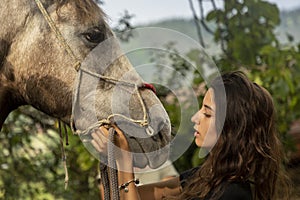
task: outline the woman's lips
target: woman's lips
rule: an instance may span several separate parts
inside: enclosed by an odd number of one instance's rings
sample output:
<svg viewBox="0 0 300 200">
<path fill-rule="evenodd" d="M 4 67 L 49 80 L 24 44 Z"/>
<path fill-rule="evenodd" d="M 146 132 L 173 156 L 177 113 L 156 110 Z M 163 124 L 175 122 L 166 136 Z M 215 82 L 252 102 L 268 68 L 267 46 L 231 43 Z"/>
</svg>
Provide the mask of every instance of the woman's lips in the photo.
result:
<svg viewBox="0 0 300 200">
<path fill-rule="evenodd" d="M 200 134 L 197 130 L 197 125 L 193 125 L 195 126 L 193 127 L 195 132 L 194 133 L 194 137 L 196 137 L 200 135 Z"/>
<path fill-rule="evenodd" d="M 195 130 L 194 136 L 197 137 L 201 134 L 200 133 L 196 131 Z"/>
</svg>

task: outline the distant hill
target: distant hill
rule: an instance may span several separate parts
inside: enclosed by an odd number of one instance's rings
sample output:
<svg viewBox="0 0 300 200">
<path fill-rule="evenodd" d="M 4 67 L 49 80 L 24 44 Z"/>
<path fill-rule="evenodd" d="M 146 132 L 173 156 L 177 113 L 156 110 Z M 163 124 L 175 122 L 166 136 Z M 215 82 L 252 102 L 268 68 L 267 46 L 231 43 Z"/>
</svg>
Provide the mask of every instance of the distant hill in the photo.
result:
<svg viewBox="0 0 300 200">
<path fill-rule="evenodd" d="M 295 41 L 300 43 L 300 8 L 298 8 L 292 11 L 282 11 L 280 15 L 281 15 L 281 23 L 279 27 L 275 30 L 275 33 L 280 41 L 283 44 L 287 42 L 287 33 L 292 36 L 293 36 Z M 154 23 L 145 24 L 140 27 L 147 26 L 160 27 L 172 29 L 178 31 L 187 35 L 196 40 L 198 40 L 194 22 L 192 19 L 168 19 L 170 20 L 166 20 Z M 205 40 L 206 44 L 210 44 L 213 40 L 212 36 L 207 32 L 203 29 L 203 36 Z M 207 25 L 213 29 L 215 25 L 211 23 Z"/>
<path fill-rule="evenodd" d="M 141 26 L 149 26 L 166 28 L 174 30 L 182 33 L 190 37 L 196 41 L 199 42 L 197 34 L 197 30 L 196 30 L 194 21 L 191 19 L 170 19 L 168 20 L 164 20 L 159 22 L 147 24 Z M 206 31 L 207 30 L 202 30 L 202 33 L 206 47 L 207 52 L 211 53 L 215 52 L 219 50 L 216 45 L 213 39 L 213 36 Z M 208 23 L 208 27 L 214 31 L 215 25 L 216 24 L 212 23 Z"/>
<path fill-rule="evenodd" d="M 299 42 L 300 40 L 300 8 L 298 8 L 292 11 L 285 11 L 281 12 L 281 23 L 279 27 L 277 28 L 278 34 L 280 41 L 285 42 L 287 41 L 286 34 L 287 33 L 293 36 L 296 42 Z"/>
<path fill-rule="evenodd" d="M 145 35 L 141 41 L 138 37 L 134 37 L 128 42 L 122 43 L 122 48 L 130 51 L 125 51 L 127 56 L 130 60 L 133 66 L 144 66 L 140 71 L 137 69 L 141 76 L 145 78 L 149 83 L 152 80 L 147 80 L 147 77 L 151 76 L 154 72 L 153 71 L 154 67 L 148 63 L 152 63 L 153 55 L 151 51 L 141 47 L 145 47 L 145 37 L 148 42 L 156 42 L 158 38 L 167 44 L 168 42 L 172 41 L 177 43 L 180 39 L 176 37 L 170 37 L 166 31 L 162 31 L 155 35 L 151 31 Z M 285 44 L 288 42 L 287 35 L 288 34 L 294 38 L 294 42 L 300 42 L 300 8 L 288 12 L 286 11 L 281 12 L 281 24 L 275 29 L 275 33 L 279 40 L 281 44 Z M 197 33 L 193 19 L 170 19 L 158 22 L 140 25 L 137 27 L 158 27 L 165 28 L 177 31 L 182 33 L 190 37 L 196 41 L 198 41 Z M 220 49 L 213 40 L 213 36 L 204 30 L 202 32 L 205 42 L 206 46 L 205 50 L 210 56 L 215 55 L 221 53 Z M 216 25 L 213 23 L 208 23 L 208 25 L 213 31 Z M 186 48 L 186 45 L 178 45 L 175 49 L 182 49 Z M 135 48 L 140 47 L 144 50 L 136 51 L 131 51 Z M 146 63 L 150 66 L 145 66 Z"/>
<path fill-rule="evenodd" d="M 177 18 L 179 19 L 174 19 L 164 20 L 159 22 L 147 24 L 141 26 L 147 26 L 160 27 L 172 29 L 178 31 L 187 35 L 196 40 L 198 40 L 194 21 L 191 19 L 181 19 Z M 209 33 L 204 30 L 202 31 L 204 39 L 205 38 L 212 38 L 212 37 Z M 215 27 L 215 25 L 211 23 L 208 23 L 209 27 Z"/>
</svg>

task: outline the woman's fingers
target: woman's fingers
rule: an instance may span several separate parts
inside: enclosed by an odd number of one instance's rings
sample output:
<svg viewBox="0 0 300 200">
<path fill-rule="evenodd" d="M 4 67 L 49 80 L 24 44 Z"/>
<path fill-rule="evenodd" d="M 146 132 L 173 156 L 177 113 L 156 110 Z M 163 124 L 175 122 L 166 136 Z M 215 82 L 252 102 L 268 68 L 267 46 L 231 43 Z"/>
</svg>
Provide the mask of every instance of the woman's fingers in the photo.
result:
<svg viewBox="0 0 300 200">
<path fill-rule="evenodd" d="M 106 137 L 107 138 L 108 138 L 109 132 L 107 128 L 103 126 L 100 126 L 98 130 L 97 128 L 98 133 L 100 133 Z"/>
<path fill-rule="evenodd" d="M 92 138 L 93 138 L 91 142 L 92 144 L 97 150 L 98 151 L 102 153 L 106 153 L 107 151 L 107 142 L 108 144 L 109 131 L 106 127 L 102 126 L 97 129 L 91 134 Z M 127 140 L 122 131 L 117 126 L 113 125 L 113 127 L 116 131 L 115 140 L 115 145 L 119 147 L 124 150 L 129 151 L 129 146 Z"/>
<path fill-rule="evenodd" d="M 95 140 L 92 140 L 91 143 L 95 149 L 99 152 L 102 152 L 102 149 L 101 148 Z"/>
<path fill-rule="evenodd" d="M 100 128 L 95 130 L 91 135 L 93 139 L 91 142 L 94 147 L 98 151 L 105 154 L 107 151 L 107 146 L 108 138 L 107 140 L 108 134 L 108 130 L 104 127 L 100 127 Z"/>
</svg>

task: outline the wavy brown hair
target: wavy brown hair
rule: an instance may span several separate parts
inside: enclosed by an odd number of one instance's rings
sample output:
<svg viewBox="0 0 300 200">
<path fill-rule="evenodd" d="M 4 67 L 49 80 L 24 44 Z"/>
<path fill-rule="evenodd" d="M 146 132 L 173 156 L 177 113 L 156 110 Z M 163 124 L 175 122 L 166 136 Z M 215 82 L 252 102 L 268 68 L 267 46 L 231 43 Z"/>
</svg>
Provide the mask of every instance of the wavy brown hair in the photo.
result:
<svg viewBox="0 0 300 200">
<path fill-rule="evenodd" d="M 181 195 L 177 198 L 182 199 L 191 199 L 195 197 L 202 199 L 209 197 L 212 199 L 219 199 L 228 183 L 232 182 L 251 182 L 253 195 L 254 199 L 263 200 L 275 199 L 280 196 L 281 199 L 289 199 L 289 182 L 282 167 L 283 157 L 283 152 L 281 143 L 275 127 L 275 110 L 272 98 L 266 89 L 252 82 L 241 72 L 231 72 L 223 75 L 215 79 L 210 86 L 214 92 L 214 98 L 216 105 L 216 126 L 219 133 L 219 138 L 215 145 L 211 150 L 206 160 L 196 173 L 193 179 L 188 181 Z M 225 89 L 226 99 L 221 88 Z M 281 192 L 278 192 L 280 186 Z"/>
</svg>

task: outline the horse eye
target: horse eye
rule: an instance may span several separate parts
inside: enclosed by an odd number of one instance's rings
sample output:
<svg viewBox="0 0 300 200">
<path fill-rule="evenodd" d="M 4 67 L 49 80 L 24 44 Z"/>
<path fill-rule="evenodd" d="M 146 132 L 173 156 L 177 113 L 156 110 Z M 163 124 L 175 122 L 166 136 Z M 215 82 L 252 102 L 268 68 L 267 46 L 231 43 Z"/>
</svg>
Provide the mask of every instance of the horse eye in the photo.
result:
<svg viewBox="0 0 300 200">
<path fill-rule="evenodd" d="M 105 35 L 102 31 L 98 29 L 94 29 L 94 30 L 84 33 L 83 34 L 84 38 L 89 42 L 92 43 L 97 44 L 101 42 L 105 39 Z"/>
</svg>

